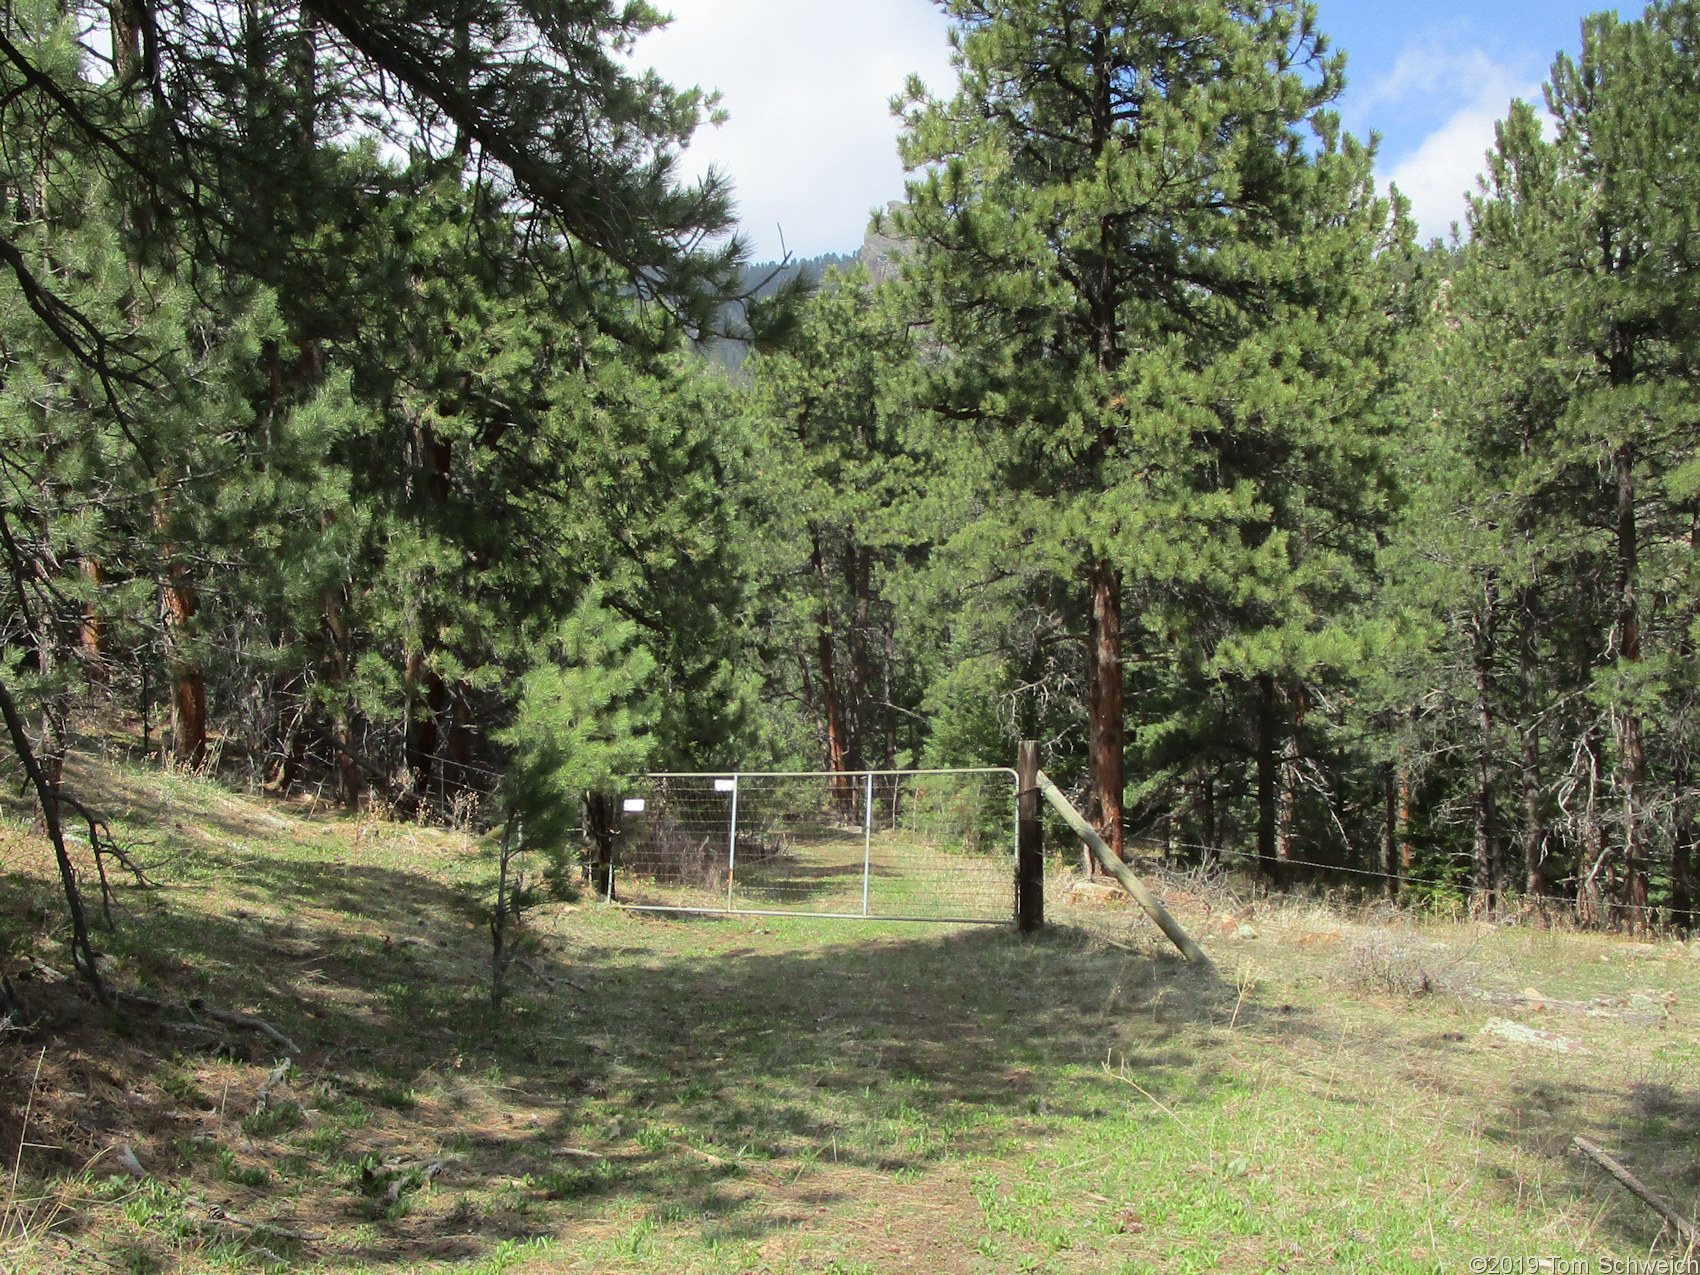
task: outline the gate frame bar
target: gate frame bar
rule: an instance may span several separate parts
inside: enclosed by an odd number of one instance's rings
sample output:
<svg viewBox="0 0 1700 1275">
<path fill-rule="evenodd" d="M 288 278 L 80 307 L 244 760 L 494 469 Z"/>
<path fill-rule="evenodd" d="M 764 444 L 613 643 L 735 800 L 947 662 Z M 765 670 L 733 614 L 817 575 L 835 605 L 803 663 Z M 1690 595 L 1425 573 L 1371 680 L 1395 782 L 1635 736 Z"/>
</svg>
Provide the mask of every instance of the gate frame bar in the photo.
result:
<svg viewBox="0 0 1700 1275">
<path fill-rule="evenodd" d="M 614 863 L 609 862 L 607 902 L 624 910 L 691 914 L 784 917 L 953 924 L 1020 925 L 1021 914 L 1021 776 L 1016 768 L 1005 766 L 949 767 L 909 769 L 873 769 L 857 771 L 750 771 L 650 772 L 620 779 L 730 779 L 733 783 L 730 807 L 727 904 L 724 908 L 633 904 L 619 902 L 613 897 Z M 1008 919 L 871 915 L 868 910 L 871 858 L 872 792 L 874 778 L 959 774 L 997 774 L 1010 776 L 1014 784 L 1013 831 L 1011 853 L 1016 875 L 1012 915 Z M 738 796 L 743 778 L 843 778 L 864 775 L 866 786 L 863 909 L 861 913 L 821 912 L 738 908 L 733 904 Z M 610 801 L 624 801 L 616 780 Z"/>
</svg>

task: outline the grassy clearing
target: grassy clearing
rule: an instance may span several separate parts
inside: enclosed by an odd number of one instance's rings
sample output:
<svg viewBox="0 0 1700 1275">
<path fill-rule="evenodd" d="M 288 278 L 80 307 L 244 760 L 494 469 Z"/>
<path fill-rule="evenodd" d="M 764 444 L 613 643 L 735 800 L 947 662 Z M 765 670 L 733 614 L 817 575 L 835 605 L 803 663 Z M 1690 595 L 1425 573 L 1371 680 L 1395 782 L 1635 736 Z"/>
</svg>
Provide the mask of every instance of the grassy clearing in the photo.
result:
<svg viewBox="0 0 1700 1275">
<path fill-rule="evenodd" d="M 1647 1211 L 1566 1150 L 1578 1132 L 1604 1145 L 1692 1213 L 1700 1201 L 1699 964 L 1694 948 L 1283 906 L 1225 923 L 1198 898 L 1173 901 L 1219 962 L 1221 981 L 1198 979 L 1117 906 L 1070 909 L 1060 867 L 1051 930 L 1032 940 L 998 929 L 764 918 L 659 918 L 583 904 L 545 906 L 532 915 L 510 1011 L 495 1025 L 484 1007 L 487 937 L 477 906 L 488 868 L 467 837 L 238 797 L 195 780 L 81 762 L 74 775 L 157 865 L 162 890 L 119 892 L 117 933 L 96 935 L 121 985 L 261 1014 L 303 1047 L 289 1071 L 267 1037 L 213 1023 L 110 1022 L 29 963 L 64 964 L 45 849 L 17 822 L 0 839 L 0 924 L 26 996 L 55 1019 L 40 1041 L 1 1045 L 0 1144 L 10 1170 L 0 1269 L 454 1271 L 693 1271 L 697 1272 L 1467 1270 L 1470 1257 L 1500 1253 L 1643 1256 L 1662 1242 Z M 1568 1052 L 1483 1032 L 1495 1020 L 1551 1032 Z M 149 1176 L 121 1172 L 125 1146 Z"/>
</svg>

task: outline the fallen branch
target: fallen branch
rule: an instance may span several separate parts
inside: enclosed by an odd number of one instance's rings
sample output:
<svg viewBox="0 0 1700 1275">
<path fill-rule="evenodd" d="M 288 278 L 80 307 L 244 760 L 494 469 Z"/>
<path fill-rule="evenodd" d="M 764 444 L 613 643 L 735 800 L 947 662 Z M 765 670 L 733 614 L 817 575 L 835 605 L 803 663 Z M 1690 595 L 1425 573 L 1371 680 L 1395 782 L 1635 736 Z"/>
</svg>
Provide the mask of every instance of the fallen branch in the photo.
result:
<svg viewBox="0 0 1700 1275">
<path fill-rule="evenodd" d="M 154 883 L 147 878 L 143 869 L 133 861 L 117 841 L 108 822 L 61 788 L 58 794 L 60 800 L 73 809 L 87 825 L 89 843 L 95 862 L 102 895 L 102 912 L 108 931 L 114 928 L 110 909 L 111 891 L 105 867 L 105 859 L 109 854 L 126 870 L 132 874 L 138 887 L 143 889 L 156 888 Z"/>
<path fill-rule="evenodd" d="M 763 1176 L 774 1182 L 784 1182 L 782 1176 L 763 1165 L 729 1160 L 693 1146 L 681 1139 L 675 1139 L 674 1144 L 679 1148 L 697 1157 L 714 1167 Z"/>
<path fill-rule="evenodd" d="M 1572 1144 L 1662 1217 L 1674 1231 L 1681 1242 L 1691 1250 L 1700 1245 L 1700 1230 L 1695 1223 L 1679 1214 L 1672 1205 L 1654 1192 L 1620 1163 L 1592 1142 L 1580 1136 L 1575 1136 Z"/>
<path fill-rule="evenodd" d="M 272 1086 L 286 1082 L 292 1063 L 286 1059 L 278 1064 L 268 1075 L 258 1091 L 254 1112 L 256 1116 L 266 1110 L 268 1100 Z"/>
<path fill-rule="evenodd" d="M 675 1140 L 675 1145 L 717 1167 L 731 1167 L 731 1162 L 723 1158 L 693 1146 L 682 1140 Z"/>
<path fill-rule="evenodd" d="M 380 1199 L 379 1212 L 395 1204 L 408 1189 L 421 1190 L 448 1166 L 445 1158 L 400 1165 L 393 1171 L 394 1175 Z"/>
<path fill-rule="evenodd" d="M 259 1032 L 269 1037 L 291 1055 L 299 1055 L 301 1051 L 295 1043 L 264 1020 L 256 1016 L 222 1009 L 209 1005 L 197 998 L 182 1006 L 131 992 L 115 991 L 114 996 L 120 1001 L 159 1013 L 173 1013 L 196 1019 L 203 1017 L 222 1023 Z"/>
<path fill-rule="evenodd" d="M 526 959 L 515 957 L 510 962 L 512 967 L 524 970 L 539 981 L 552 988 L 557 985 L 557 980 L 542 973 Z"/>
<path fill-rule="evenodd" d="M 261 1231 L 295 1242 L 311 1242 L 323 1240 L 327 1237 L 321 1233 L 299 1231 L 272 1221 L 253 1221 L 228 1213 L 220 1206 L 208 1203 L 193 1195 L 184 1195 L 183 1202 L 187 1205 L 199 1209 L 215 1222 L 248 1232 Z"/>
<path fill-rule="evenodd" d="M 198 1000 L 192 1000 L 189 1004 L 190 1011 L 222 1023 L 259 1032 L 267 1036 L 292 1055 L 298 1055 L 301 1051 L 295 1043 L 264 1020 L 256 1016 L 209 1006 Z"/>
</svg>

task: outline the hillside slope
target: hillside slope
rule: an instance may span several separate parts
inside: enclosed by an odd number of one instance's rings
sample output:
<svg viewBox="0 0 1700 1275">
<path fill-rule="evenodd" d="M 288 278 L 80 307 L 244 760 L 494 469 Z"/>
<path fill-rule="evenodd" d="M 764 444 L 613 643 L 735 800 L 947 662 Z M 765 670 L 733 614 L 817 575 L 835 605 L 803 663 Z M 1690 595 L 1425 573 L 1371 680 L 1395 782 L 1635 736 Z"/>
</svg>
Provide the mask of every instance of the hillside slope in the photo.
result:
<svg viewBox="0 0 1700 1275">
<path fill-rule="evenodd" d="M 212 782 L 78 757 L 69 777 L 148 866 L 156 888 L 115 885 L 111 929 L 96 932 L 112 985 L 181 1008 L 107 1016 L 56 974 L 64 951 L 51 861 L 19 808 L 0 831 L 0 918 L 14 981 L 42 1023 L 0 1040 L 0 1151 L 18 1159 L 0 1232 L 0 1267 L 10 1270 L 239 1270 L 274 1265 L 320 1270 L 893 1271 L 1264 1269 L 1437 1270 L 1491 1251 L 1643 1255 L 1660 1242 L 1650 1213 L 1567 1151 L 1574 1133 L 1593 1137 L 1692 1211 L 1699 1174 L 1699 961 L 1694 948 L 1262 902 L 1248 918 L 1230 883 L 1170 884 L 1170 901 L 1212 950 L 1224 978 L 1199 982 L 1113 898 L 1070 912 L 1070 876 L 1053 863 L 1053 926 L 1033 940 L 996 928 L 643 916 L 592 903 L 544 903 L 529 914 L 512 1002 L 498 1021 L 487 1008 L 486 859 L 471 836 L 231 793 Z M 275 1034 L 215 1011 L 262 1018 Z"/>
</svg>

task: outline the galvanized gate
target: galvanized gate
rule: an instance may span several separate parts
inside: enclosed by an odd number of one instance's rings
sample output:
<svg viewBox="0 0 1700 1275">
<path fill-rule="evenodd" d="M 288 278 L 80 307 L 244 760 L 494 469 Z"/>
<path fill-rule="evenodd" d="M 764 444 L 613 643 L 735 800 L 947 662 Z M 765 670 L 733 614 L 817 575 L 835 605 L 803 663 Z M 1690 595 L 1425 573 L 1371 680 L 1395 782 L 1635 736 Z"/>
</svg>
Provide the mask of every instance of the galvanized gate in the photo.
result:
<svg viewBox="0 0 1700 1275">
<path fill-rule="evenodd" d="M 610 813 L 613 868 L 607 884 L 610 901 L 638 910 L 1012 924 L 1015 916 L 1016 774 L 1008 768 L 965 770 L 821 772 L 659 773 L 624 780 Z"/>
</svg>

